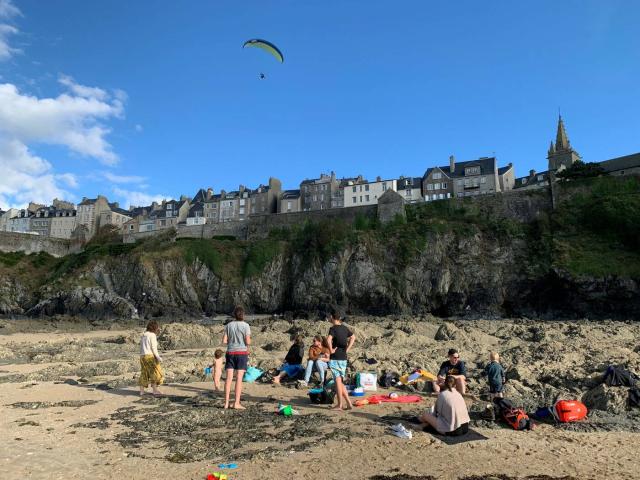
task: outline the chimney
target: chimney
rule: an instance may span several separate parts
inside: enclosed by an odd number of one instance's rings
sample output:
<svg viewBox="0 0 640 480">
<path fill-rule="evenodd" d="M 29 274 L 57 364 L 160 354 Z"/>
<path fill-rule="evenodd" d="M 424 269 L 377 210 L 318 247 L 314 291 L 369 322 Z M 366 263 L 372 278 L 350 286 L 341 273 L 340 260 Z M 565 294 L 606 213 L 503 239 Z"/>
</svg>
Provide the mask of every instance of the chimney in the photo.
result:
<svg viewBox="0 0 640 480">
<path fill-rule="evenodd" d="M 213 189 L 209 187 L 207 190 L 206 195 L 206 199 L 211 199 L 214 193 Z"/>
<path fill-rule="evenodd" d="M 454 155 L 450 155 L 449 159 L 450 163 L 450 173 L 454 173 L 455 171 L 455 157 Z"/>
<path fill-rule="evenodd" d="M 113 207 L 115 208 L 119 208 L 119 203 L 117 202 L 113 202 Z"/>
<path fill-rule="evenodd" d="M 534 169 L 531 169 L 529 173 L 530 178 L 531 177 L 535 176 L 536 172 Z"/>
<path fill-rule="evenodd" d="M 376 177 L 376 182 L 381 182 L 382 180 L 383 179 L 379 176 Z"/>
<path fill-rule="evenodd" d="M 331 171 L 331 180 L 332 182 L 336 180 L 336 175 L 334 171 Z"/>
</svg>

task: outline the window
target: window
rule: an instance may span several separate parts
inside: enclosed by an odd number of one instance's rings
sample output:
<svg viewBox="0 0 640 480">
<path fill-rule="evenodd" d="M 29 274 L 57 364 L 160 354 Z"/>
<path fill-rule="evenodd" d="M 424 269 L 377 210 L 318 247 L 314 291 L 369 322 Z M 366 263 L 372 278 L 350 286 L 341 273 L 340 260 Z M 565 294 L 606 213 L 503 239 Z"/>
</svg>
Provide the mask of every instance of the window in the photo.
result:
<svg viewBox="0 0 640 480">
<path fill-rule="evenodd" d="M 434 190 L 439 190 L 441 188 L 441 184 L 439 183 L 435 183 L 434 186 Z"/>
<path fill-rule="evenodd" d="M 355 197 L 352 197 L 352 203 L 354 203 L 354 205 L 357 201 L 357 197 L 353 196 Z"/>
<path fill-rule="evenodd" d="M 448 187 L 447 183 L 445 182 L 443 182 L 442 185 L 442 189 L 447 189 Z"/>
<path fill-rule="evenodd" d="M 172 210 L 173 207 L 172 204 L 167 204 L 166 207 L 167 210 Z"/>
<path fill-rule="evenodd" d="M 385 190 L 386 192 L 387 186 L 386 182 L 383 182 L 382 185 L 382 189 L 384 193 Z"/>
<path fill-rule="evenodd" d="M 245 199 L 240 199 L 239 204 L 241 205 L 239 206 L 244 206 L 246 201 Z"/>
<path fill-rule="evenodd" d="M 405 196 L 411 196 L 412 194 L 411 190 L 409 189 L 408 188 L 405 192 Z"/>
<path fill-rule="evenodd" d="M 313 201 L 317 201 L 317 195 L 313 195 Z"/>
<path fill-rule="evenodd" d="M 245 213 L 245 209 L 244 207 L 240 207 L 239 212 L 240 215 L 244 215 Z"/>
<path fill-rule="evenodd" d="M 370 200 L 370 196 L 368 195 L 365 196 L 365 201 L 369 202 Z"/>
<path fill-rule="evenodd" d="M 439 199 L 443 199 L 444 198 L 444 194 L 440 193 L 438 196 Z"/>
<path fill-rule="evenodd" d="M 434 184 L 427 184 L 427 190 L 430 191 L 434 189 Z"/>
<path fill-rule="evenodd" d="M 528 179 L 525 177 L 526 178 L 522 178 L 522 183 L 523 185 L 526 184 Z"/>
<path fill-rule="evenodd" d="M 474 166 L 476 167 L 469 167 L 465 168 L 465 175 L 479 175 L 480 173 L 480 167 Z"/>
<path fill-rule="evenodd" d="M 460 178 L 457 182 L 458 187 L 459 187 L 463 186 L 463 180 L 461 179 Z"/>
<path fill-rule="evenodd" d="M 289 213 L 292 209 L 292 203 L 291 201 L 287 201 L 287 210 Z"/>
<path fill-rule="evenodd" d="M 353 188 L 353 189 L 354 194 L 357 190 L 356 191 L 356 186 L 351 187 Z"/>
<path fill-rule="evenodd" d="M 362 196 L 359 197 L 360 202 L 362 202 Z"/>
<path fill-rule="evenodd" d="M 538 175 L 537 178 L 538 181 L 543 181 L 543 175 Z"/>
<path fill-rule="evenodd" d="M 365 187 L 365 191 L 369 191 L 369 184 L 366 184 Z"/>
<path fill-rule="evenodd" d="M 482 177 L 481 178 L 481 183 L 484 184 L 486 183 L 486 177 L 484 176 Z"/>
<path fill-rule="evenodd" d="M 324 201 L 324 194 L 321 194 L 320 197 L 320 201 Z"/>
<path fill-rule="evenodd" d="M 433 174 L 433 179 L 436 180 L 441 178 L 442 176 L 443 175 L 439 172 L 437 172 Z"/>
</svg>

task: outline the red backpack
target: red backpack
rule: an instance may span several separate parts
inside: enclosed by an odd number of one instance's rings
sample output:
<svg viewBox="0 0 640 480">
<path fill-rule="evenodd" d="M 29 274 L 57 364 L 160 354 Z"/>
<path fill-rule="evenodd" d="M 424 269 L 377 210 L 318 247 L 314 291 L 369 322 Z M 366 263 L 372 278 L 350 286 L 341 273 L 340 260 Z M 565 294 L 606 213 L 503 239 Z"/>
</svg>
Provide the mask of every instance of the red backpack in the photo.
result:
<svg viewBox="0 0 640 480">
<path fill-rule="evenodd" d="M 575 400 L 560 400 L 555 403 L 553 410 L 554 415 L 557 420 L 562 423 L 574 422 L 582 420 L 587 416 L 587 407 L 582 402 Z"/>
<path fill-rule="evenodd" d="M 509 399 L 499 398 L 494 399 L 495 405 L 503 419 L 515 430 L 531 430 L 534 426 L 526 412 L 520 408 L 516 408 Z"/>
</svg>

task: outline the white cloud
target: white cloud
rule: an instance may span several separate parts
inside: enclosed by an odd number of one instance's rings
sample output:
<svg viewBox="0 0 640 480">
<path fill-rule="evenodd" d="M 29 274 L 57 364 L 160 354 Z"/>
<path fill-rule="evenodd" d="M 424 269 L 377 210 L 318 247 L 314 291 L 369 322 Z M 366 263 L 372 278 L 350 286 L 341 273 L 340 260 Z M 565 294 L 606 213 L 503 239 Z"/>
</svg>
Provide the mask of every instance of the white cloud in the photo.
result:
<svg viewBox="0 0 640 480">
<path fill-rule="evenodd" d="M 0 138 L 0 169 L 2 173 L 0 177 L 0 204 L 5 207 L 12 206 L 21 207 L 32 201 L 39 203 L 48 203 L 54 198 L 71 198 L 71 194 L 60 186 L 61 182 L 73 188 L 77 183 L 74 176 L 70 174 L 54 174 L 52 166 L 48 161 L 33 154 L 26 145 L 15 139 L 6 139 Z"/>
<path fill-rule="evenodd" d="M 4 205 L 24 204 L 31 200 L 49 203 L 54 197 L 71 198 L 68 189 L 78 187 L 78 180 L 72 173 L 57 173 L 50 162 L 33 154 L 29 147 L 33 144 L 48 144 L 66 146 L 71 152 L 97 160 L 106 165 L 112 165 L 119 160 L 106 138 L 110 130 L 104 123 L 112 118 L 122 118 L 124 111 L 123 94 L 111 97 L 105 90 L 95 87 L 86 87 L 76 83 L 69 77 L 61 77 L 61 82 L 70 92 L 55 97 L 41 98 L 20 92 L 15 85 L 8 83 L 0 84 L 0 173 L 0 201 Z"/>
<path fill-rule="evenodd" d="M 139 124 L 136 124 L 135 126 L 135 130 L 138 132 L 142 132 L 143 130 L 143 126 Z"/>
<path fill-rule="evenodd" d="M 113 183 L 121 184 L 130 183 L 140 183 L 145 181 L 146 177 L 131 175 L 127 176 L 119 175 L 114 174 L 110 172 L 102 172 L 102 175 L 109 181 Z"/>
<path fill-rule="evenodd" d="M 105 137 L 111 131 L 99 121 L 122 117 L 124 110 L 123 103 L 117 99 L 101 100 L 95 96 L 90 97 L 62 94 L 54 98 L 41 98 L 21 93 L 14 84 L 0 84 L 0 133 L 4 133 L 25 142 L 34 141 L 65 146 L 79 154 L 99 159 L 102 163 L 110 165 L 117 163 L 118 159 Z M 74 84 L 79 88 L 90 88 Z"/>
<path fill-rule="evenodd" d="M 0 22 L 0 61 L 8 60 L 13 54 L 21 52 L 20 50 L 12 47 L 9 44 L 9 37 L 20 32 L 16 27 L 8 23 Z M 13 4 L 11 0 L 0 0 L 0 20 L 10 21 L 13 17 L 20 16 L 21 14 L 20 10 Z"/>
<path fill-rule="evenodd" d="M 149 194 L 145 192 L 125 190 L 115 186 L 113 189 L 114 194 L 119 197 L 122 201 L 121 203 L 127 207 L 132 206 L 146 206 L 155 201 L 160 203 L 162 200 L 170 197 L 166 195 L 155 194 Z"/>
<path fill-rule="evenodd" d="M 58 79 L 59 83 L 69 88 L 69 90 L 79 97 L 88 98 L 92 98 L 103 101 L 108 99 L 108 93 L 104 90 L 100 88 L 96 87 L 89 87 L 77 84 L 72 77 L 65 75 L 60 75 Z"/>
</svg>

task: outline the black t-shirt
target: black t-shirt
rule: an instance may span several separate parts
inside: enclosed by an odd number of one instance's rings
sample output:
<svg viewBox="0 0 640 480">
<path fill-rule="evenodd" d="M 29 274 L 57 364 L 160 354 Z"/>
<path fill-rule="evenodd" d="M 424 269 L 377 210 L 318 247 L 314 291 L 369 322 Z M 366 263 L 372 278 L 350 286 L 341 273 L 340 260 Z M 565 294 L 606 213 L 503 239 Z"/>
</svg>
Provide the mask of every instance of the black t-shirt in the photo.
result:
<svg viewBox="0 0 640 480">
<path fill-rule="evenodd" d="M 304 344 L 293 344 L 290 348 L 285 358 L 285 363 L 292 365 L 297 365 L 302 364 L 304 353 Z"/>
<path fill-rule="evenodd" d="M 438 371 L 438 376 L 446 377 L 448 375 L 462 375 L 466 377 L 466 367 L 464 361 L 459 360 L 456 365 L 452 365 L 450 361 L 448 360 L 441 364 L 439 372 Z"/>
<path fill-rule="evenodd" d="M 353 335 L 351 331 L 344 325 L 340 324 L 341 325 L 335 325 L 330 328 L 328 335 L 332 336 L 332 346 L 336 349 L 335 353 L 332 353 L 330 357 L 331 360 L 347 360 L 347 354 L 346 349 L 348 345 L 348 339 Z"/>
</svg>

